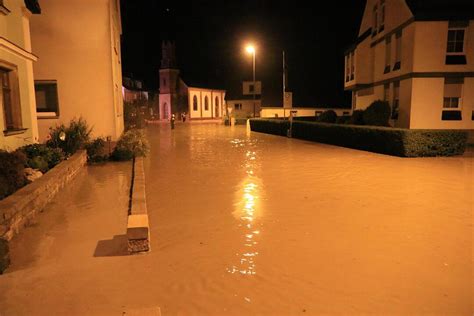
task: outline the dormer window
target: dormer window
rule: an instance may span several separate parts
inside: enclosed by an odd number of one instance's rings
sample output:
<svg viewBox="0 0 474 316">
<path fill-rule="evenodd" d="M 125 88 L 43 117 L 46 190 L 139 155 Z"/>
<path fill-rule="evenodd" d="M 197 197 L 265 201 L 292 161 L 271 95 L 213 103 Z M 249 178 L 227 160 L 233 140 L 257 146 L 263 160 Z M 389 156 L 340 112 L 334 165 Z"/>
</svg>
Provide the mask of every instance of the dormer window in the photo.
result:
<svg viewBox="0 0 474 316">
<path fill-rule="evenodd" d="M 446 64 L 466 64 L 467 62 L 465 52 L 465 44 L 466 28 L 469 24 L 469 21 L 450 21 L 449 24 L 447 43 L 447 47 Z"/>
</svg>

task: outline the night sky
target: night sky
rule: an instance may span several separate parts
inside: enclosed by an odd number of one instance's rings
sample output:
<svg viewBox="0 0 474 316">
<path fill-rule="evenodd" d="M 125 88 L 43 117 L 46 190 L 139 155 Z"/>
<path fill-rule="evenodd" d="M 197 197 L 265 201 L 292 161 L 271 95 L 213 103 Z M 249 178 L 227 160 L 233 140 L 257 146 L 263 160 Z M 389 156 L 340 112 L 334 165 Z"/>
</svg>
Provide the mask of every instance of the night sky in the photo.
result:
<svg viewBox="0 0 474 316">
<path fill-rule="evenodd" d="M 121 0 L 123 32 L 122 45 L 123 74 L 144 80 L 147 90 L 158 91 L 158 71 L 160 64 L 162 39 L 173 39 L 176 43 L 178 65 L 182 77 L 188 85 L 235 90 L 242 80 L 252 80 L 252 57 L 244 51 L 245 43 L 252 42 L 257 45 L 256 62 L 256 80 L 263 80 L 263 106 L 281 105 L 282 67 L 282 51 L 285 51 L 288 68 L 288 90 L 293 92 L 293 105 L 313 107 L 320 106 L 350 106 L 350 94 L 343 91 L 344 61 L 344 51 L 356 40 L 366 0 L 331 1 L 324 6 L 318 1 L 288 1 L 282 2 L 274 0 L 206 1 L 191 1 Z"/>
</svg>

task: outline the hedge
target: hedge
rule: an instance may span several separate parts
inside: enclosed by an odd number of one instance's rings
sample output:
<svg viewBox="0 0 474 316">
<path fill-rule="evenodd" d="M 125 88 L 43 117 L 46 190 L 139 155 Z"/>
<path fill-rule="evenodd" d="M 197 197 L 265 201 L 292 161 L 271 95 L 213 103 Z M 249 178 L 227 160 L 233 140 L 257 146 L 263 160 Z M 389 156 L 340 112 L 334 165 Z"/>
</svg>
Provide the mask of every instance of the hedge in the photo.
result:
<svg viewBox="0 0 474 316">
<path fill-rule="evenodd" d="M 466 146 L 467 138 L 467 132 L 460 130 L 415 130 L 385 127 L 346 125 L 331 124 L 327 123 L 305 122 L 294 121 L 292 128 L 292 137 L 312 141 L 385 154 L 403 157 L 422 157 L 445 156 L 459 155 L 463 154 Z M 289 122 L 281 120 L 250 119 L 251 131 L 267 133 L 277 135 L 286 136 L 289 128 Z"/>
</svg>

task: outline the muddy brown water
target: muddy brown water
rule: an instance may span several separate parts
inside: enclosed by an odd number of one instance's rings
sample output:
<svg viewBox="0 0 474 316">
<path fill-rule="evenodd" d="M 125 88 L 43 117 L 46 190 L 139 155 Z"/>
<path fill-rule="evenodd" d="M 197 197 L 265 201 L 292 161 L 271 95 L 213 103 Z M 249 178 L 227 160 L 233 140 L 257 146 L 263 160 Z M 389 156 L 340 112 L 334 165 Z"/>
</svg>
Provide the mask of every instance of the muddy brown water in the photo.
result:
<svg viewBox="0 0 474 316">
<path fill-rule="evenodd" d="M 147 129 L 152 151 L 145 160 L 146 188 L 151 230 L 151 253 L 139 256 L 125 256 L 123 249 L 131 164 L 125 163 L 88 167 L 45 211 L 34 226 L 28 229 L 12 242 L 13 265 L 0 278 L 0 315 L 119 315 L 125 309 L 160 307 L 163 315 L 306 315 L 333 314 L 424 315 L 473 315 L 473 158 L 467 155 L 462 157 L 405 159 L 298 140 L 249 132 L 246 127 L 230 127 L 213 124 L 177 124 L 173 131 L 167 125 L 151 126 Z"/>
</svg>

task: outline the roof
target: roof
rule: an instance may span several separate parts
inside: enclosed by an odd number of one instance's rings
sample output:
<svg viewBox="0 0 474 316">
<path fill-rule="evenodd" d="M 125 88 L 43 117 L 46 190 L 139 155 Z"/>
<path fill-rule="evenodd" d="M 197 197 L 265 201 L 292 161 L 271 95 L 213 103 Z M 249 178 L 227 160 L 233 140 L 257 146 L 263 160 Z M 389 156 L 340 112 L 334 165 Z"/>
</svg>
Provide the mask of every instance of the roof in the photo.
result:
<svg viewBox="0 0 474 316">
<path fill-rule="evenodd" d="M 25 4 L 29 11 L 30 11 L 34 14 L 41 14 L 41 8 L 38 2 L 38 0 L 24 0 Z"/>
<path fill-rule="evenodd" d="M 414 16 L 415 20 L 422 21 L 451 20 L 467 20 L 474 19 L 474 0 L 406 0 L 407 4 Z"/>
</svg>

